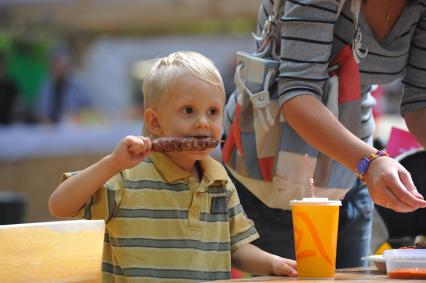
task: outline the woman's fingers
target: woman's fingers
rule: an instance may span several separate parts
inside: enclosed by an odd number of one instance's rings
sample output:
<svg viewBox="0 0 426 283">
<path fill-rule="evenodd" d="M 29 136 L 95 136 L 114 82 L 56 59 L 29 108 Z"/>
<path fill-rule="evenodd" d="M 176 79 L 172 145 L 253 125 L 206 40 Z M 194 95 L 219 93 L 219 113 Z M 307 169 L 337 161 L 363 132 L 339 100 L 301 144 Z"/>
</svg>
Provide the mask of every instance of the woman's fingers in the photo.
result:
<svg viewBox="0 0 426 283">
<path fill-rule="evenodd" d="M 409 193 L 413 194 L 416 198 L 424 200 L 424 196 L 421 195 L 418 191 L 411 177 L 411 175 L 404 167 L 403 169 L 399 174 L 400 179 L 403 184 L 407 189 Z"/>
<path fill-rule="evenodd" d="M 382 190 L 380 201 L 376 202 L 377 204 L 397 212 L 410 212 L 416 209 L 417 208 L 414 208 L 410 205 L 399 199 L 393 192 L 393 191 L 388 188 L 386 188 Z"/>
<path fill-rule="evenodd" d="M 408 212 L 416 210 L 416 209 L 426 207 L 426 202 L 420 198 L 416 197 L 411 193 L 403 186 L 400 186 L 395 183 L 390 184 L 387 191 L 392 193 L 396 197 L 397 201 L 391 200 L 389 197 L 388 199 L 391 203 L 393 210 L 403 212 Z"/>
<path fill-rule="evenodd" d="M 398 212 L 410 212 L 422 207 L 426 207 L 426 202 L 416 190 L 410 175 L 406 169 L 395 160 L 385 157 L 380 157 L 373 161 L 368 171 L 368 178 L 367 185 L 374 202 L 379 205 L 386 207 Z"/>
<path fill-rule="evenodd" d="M 391 208 L 396 211 L 406 212 L 413 211 L 419 208 L 426 207 L 426 202 L 424 199 L 420 198 L 414 193 L 415 187 L 408 172 L 403 168 L 399 170 L 397 174 L 392 175 L 388 180 L 387 185 L 388 189 L 395 195 L 399 202 L 394 204 L 395 208 Z M 406 208 L 403 204 L 404 204 L 411 208 L 411 209 Z"/>
<path fill-rule="evenodd" d="M 377 182 L 373 185 L 368 184 L 367 186 L 369 189 L 370 194 L 375 204 L 400 212 L 407 212 L 412 211 L 412 207 L 404 202 L 400 201 L 396 195 L 388 188 L 385 182 Z"/>
</svg>

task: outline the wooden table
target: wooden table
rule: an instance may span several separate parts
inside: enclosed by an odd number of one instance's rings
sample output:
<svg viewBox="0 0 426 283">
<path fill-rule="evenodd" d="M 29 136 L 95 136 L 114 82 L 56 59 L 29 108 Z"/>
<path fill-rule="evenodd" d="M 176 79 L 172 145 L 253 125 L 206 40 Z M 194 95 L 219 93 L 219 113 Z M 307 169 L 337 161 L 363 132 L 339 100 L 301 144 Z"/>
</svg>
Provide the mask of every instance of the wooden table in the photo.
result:
<svg viewBox="0 0 426 283">
<path fill-rule="evenodd" d="M 8 225 L 0 225 L 0 283 L 50 283 L 58 282 L 101 283 L 101 267 L 105 225 L 103 220 L 90 221 L 82 220 L 73 220 L 71 221 L 62 221 Z"/>
<path fill-rule="evenodd" d="M 319 283 L 332 282 L 339 281 L 347 283 L 355 283 L 366 282 L 377 283 L 387 281 L 394 283 L 399 283 L 411 281 L 406 279 L 389 279 L 385 273 L 376 269 L 376 268 L 371 266 L 371 267 L 360 268 L 342 269 L 336 271 L 336 277 L 333 279 L 303 279 L 295 277 L 287 277 L 267 276 L 239 279 L 219 281 L 213 281 L 216 282 L 266 282 L 283 283 L 292 282 Z M 425 282 L 426 280 L 416 280 L 412 282 Z"/>
</svg>

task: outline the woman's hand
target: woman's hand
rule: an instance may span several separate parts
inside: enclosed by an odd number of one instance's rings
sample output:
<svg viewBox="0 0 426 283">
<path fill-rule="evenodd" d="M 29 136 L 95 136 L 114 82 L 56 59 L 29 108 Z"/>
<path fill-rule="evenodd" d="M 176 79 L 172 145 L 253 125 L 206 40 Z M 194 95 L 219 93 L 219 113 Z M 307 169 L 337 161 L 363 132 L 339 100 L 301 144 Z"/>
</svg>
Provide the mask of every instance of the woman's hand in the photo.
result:
<svg viewBox="0 0 426 283">
<path fill-rule="evenodd" d="M 379 205 L 393 210 L 399 212 L 410 212 L 420 208 L 426 207 L 426 202 L 421 194 L 417 190 L 412 180 L 409 172 L 397 161 L 389 157 L 382 156 L 377 158 L 370 163 L 365 180 L 370 194 L 374 202 Z"/>
<path fill-rule="evenodd" d="M 113 166 L 116 168 L 117 172 L 136 166 L 138 164 L 150 153 L 152 145 L 150 138 L 141 136 L 127 136 L 121 140 L 114 150 L 110 156 Z"/>
<path fill-rule="evenodd" d="M 275 255 L 272 264 L 272 271 L 273 275 L 282 276 L 297 276 L 297 266 L 296 261 L 289 259 L 276 256 Z"/>
</svg>

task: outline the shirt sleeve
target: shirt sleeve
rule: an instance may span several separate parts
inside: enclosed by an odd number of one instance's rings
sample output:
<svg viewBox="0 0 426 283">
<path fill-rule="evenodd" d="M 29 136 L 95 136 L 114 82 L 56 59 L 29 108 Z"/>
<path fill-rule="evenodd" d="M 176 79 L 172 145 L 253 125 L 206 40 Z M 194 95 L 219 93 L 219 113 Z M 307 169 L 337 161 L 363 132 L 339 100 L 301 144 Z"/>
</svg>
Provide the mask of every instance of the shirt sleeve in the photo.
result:
<svg viewBox="0 0 426 283">
<path fill-rule="evenodd" d="M 411 42 L 409 57 L 407 63 L 405 76 L 402 81 L 404 88 L 404 92 L 401 103 L 401 114 L 416 111 L 426 107 L 426 10 L 421 15 Z"/>
<path fill-rule="evenodd" d="M 120 173 L 113 177 L 97 190 L 97 192 L 93 195 L 90 198 L 86 203 L 80 210 L 76 216 L 73 217 L 77 218 L 82 218 L 90 220 L 101 219 L 107 223 L 111 218 L 117 210 L 121 202 L 124 185 L 124 179 Z M 70 172 L 63 175 L 61 182 L 69 178 L 78 173 L 79 172 Z"/>
<path fill-rule="evenodd" d="M 285 1 L 284 15 L 280 19 L 281 23 L 280 46 L 280 67 L 278 79 L 278 90 L 280 105 L 292 98 L 304 94 L 310 94 L 321 98 L 323 94 L 323 86 L 329 76 L 327 70 L 332 47 L 334 26 L 336 21 L 338 7 L 339 3 L 335 0 L 310 0 L 306 1 L 296 0 L 291 1 Z"/>
<path fill-rule="evenodd" d="M 233 251 L 244 245 L 249 243 L 258 238 L 260 238 L 255 228 L 253 221 L 248 218 L 245 213 L 240 203 L 238 195 L 236 191 L 235 187 L 229 179 L 227 187 L 227 194 L 229 194 L 228 203 L 229 225 L 230 229 L 231 241 L 231 251 Z"/>
</svg>

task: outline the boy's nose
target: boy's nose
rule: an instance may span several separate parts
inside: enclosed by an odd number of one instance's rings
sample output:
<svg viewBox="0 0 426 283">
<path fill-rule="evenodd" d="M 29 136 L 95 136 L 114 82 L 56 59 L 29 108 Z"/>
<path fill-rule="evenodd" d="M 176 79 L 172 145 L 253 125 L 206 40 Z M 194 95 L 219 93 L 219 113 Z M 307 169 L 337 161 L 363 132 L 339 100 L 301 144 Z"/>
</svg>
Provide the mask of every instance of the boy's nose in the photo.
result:
<svg viewBox="0 0 426 283">
<path fill-rule="evenodd" d="M 199 117 L 195 123 L 194 126 L 197 128 L 208 128 L 209 126 L 208 120 L 204 117 Z"/>
</svg>

